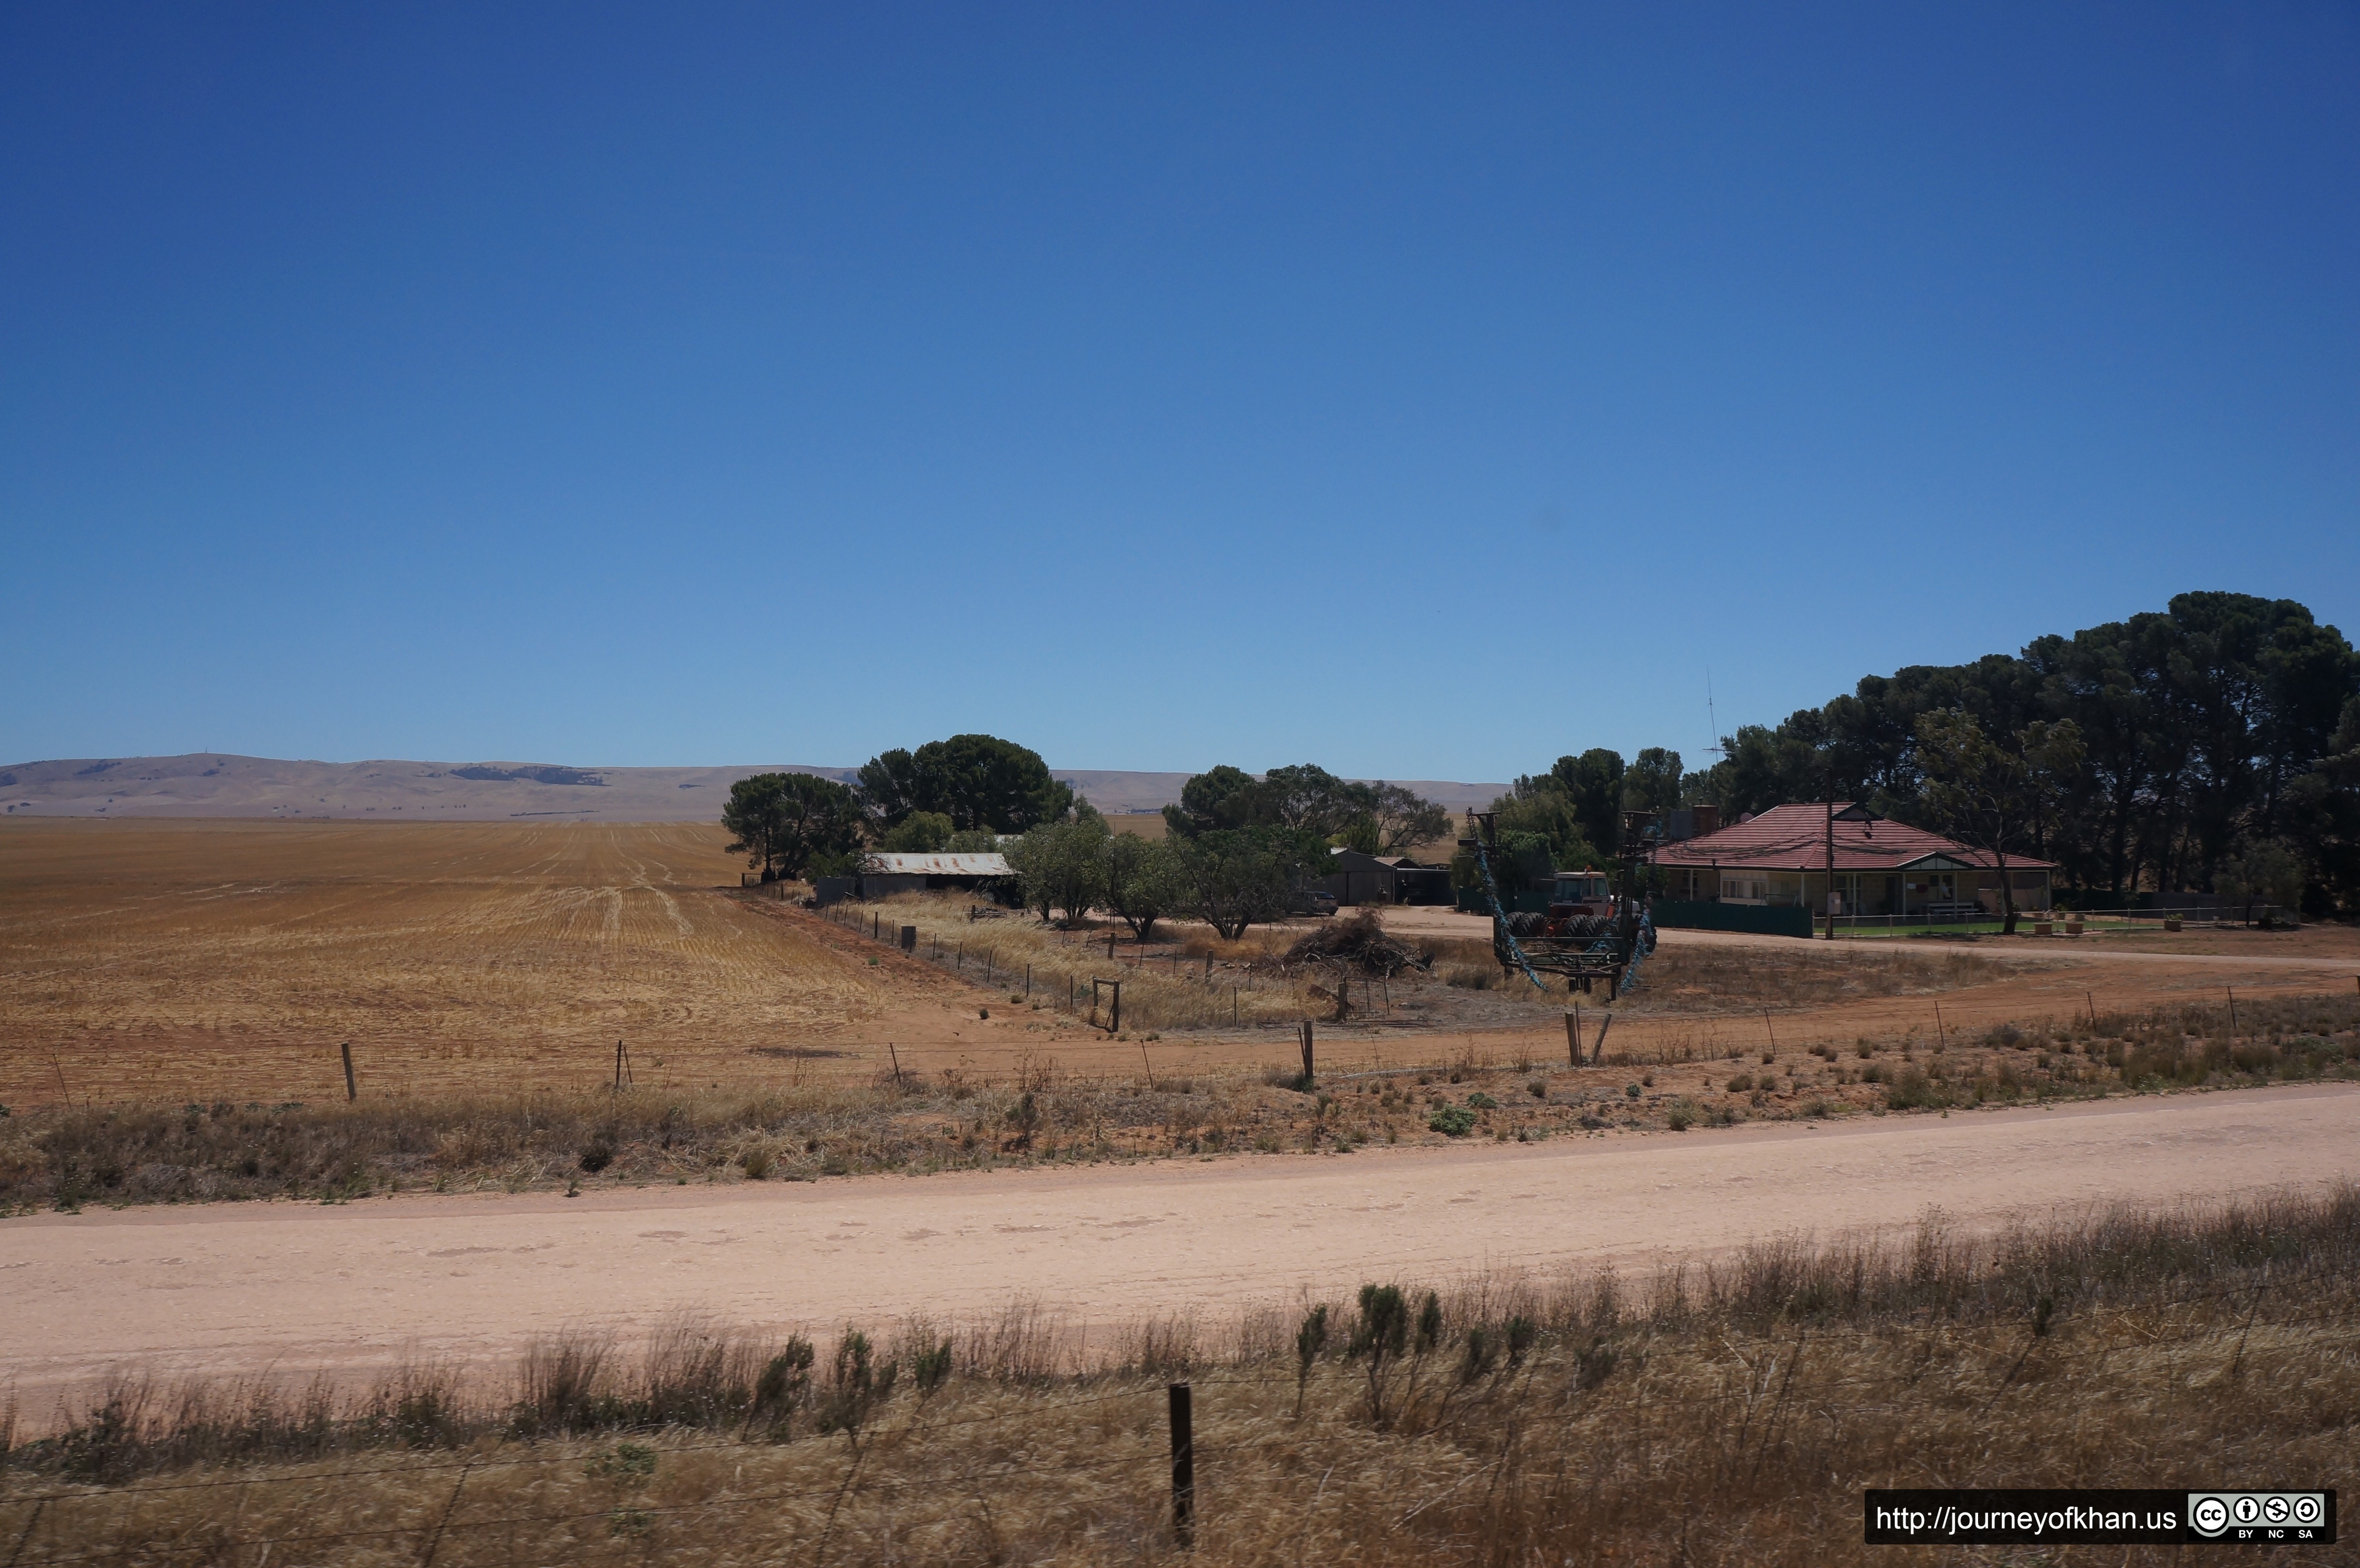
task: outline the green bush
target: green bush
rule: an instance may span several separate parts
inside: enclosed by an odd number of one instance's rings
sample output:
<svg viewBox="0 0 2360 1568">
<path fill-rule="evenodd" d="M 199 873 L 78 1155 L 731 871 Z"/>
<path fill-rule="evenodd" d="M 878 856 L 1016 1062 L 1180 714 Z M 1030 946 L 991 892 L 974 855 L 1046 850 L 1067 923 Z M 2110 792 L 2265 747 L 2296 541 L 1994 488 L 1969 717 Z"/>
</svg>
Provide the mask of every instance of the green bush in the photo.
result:
<svg viewBox="0 0 2360 1568">
<path fill-rule="evenodd" d="M 1453 1138 L 1465 1136 L 1473 1130 L 1478 1119 L 1475 1112 L 1468 1107 L 1446 1103 L 1436 1107 L 1429 1117 L 1429 1129 Z"/>
</svg>

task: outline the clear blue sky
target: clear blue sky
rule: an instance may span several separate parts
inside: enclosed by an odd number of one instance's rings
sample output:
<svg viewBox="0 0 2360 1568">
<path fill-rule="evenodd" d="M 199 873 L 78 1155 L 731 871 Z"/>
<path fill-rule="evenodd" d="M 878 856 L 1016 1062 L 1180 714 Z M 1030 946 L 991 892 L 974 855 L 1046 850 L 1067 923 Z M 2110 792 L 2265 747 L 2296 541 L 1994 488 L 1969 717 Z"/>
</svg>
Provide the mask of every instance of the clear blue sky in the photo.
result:
<svg viewBox="0 0 2360 1568">
<path fill-rule="evenodd" d="M 1065 767 L 1177 769 L 1312 760 L 1359 776 L 1500 779 L 1589 746 L 1704 747 L 1708 670 L 1724 730 L 1822 701 L 1868 671 L 1967 659 L 2216 587 L 2298 599 L 2360 632 L 2360 19 L 2345 5 L 1941 6 L 1150 6 L 27 5 L 0 11 L 1 760 L 190 751 L 585 763 L 847 762 L 962 729 L 1009 735 Z"/>
</svg>

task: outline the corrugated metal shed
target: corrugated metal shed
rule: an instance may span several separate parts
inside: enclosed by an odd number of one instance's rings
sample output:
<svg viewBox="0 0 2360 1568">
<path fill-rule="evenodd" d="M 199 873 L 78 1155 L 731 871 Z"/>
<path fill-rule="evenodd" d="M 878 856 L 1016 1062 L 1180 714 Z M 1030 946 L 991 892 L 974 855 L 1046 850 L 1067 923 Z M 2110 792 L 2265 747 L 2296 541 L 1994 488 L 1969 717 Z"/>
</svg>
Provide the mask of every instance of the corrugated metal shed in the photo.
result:
<svg viewBox="0 0 2360 1568">
<path fill-rule="evenodd" d="M 869 869 L 876 875 L 980 877 L 1012 876 L 1012 870 L 1004 855 L 997 853 L 927 854 L 893 852 L 870 855 Z"/>
</svg>

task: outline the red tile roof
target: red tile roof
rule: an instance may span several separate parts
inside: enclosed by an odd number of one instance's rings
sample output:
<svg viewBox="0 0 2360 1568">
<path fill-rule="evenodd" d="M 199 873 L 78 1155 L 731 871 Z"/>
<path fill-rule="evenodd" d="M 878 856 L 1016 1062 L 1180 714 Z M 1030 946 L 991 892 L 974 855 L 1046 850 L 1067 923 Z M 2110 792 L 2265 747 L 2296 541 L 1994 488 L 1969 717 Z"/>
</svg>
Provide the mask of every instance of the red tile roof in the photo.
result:
<svg viewBox="0 0 2360 1568">
<path fill-rule="evenodd" d="M 1825 871 L 1827 861 L 1827 806 L 1821 802 L 1781 805 L 1710 833 L 1661 847 L 1653 857 L 1656 865 L 1679 867 L 1748 866 L 1782 870 Z M 1888 819 L 1870 822 L 1839 821 L 1835 824 L 1835 868 L 1840 872 L 1891 871 L 1937 854 L 1972 866 L 1996 869 L 1996 861 L 1985 852 Z M 2009 869 L 2052 870 L 2055 864 L 2033 856 L 2008 855 Z M 1851 802 L 1837 802 L 1834 810 L 1842 811 Z"/>
</svg>

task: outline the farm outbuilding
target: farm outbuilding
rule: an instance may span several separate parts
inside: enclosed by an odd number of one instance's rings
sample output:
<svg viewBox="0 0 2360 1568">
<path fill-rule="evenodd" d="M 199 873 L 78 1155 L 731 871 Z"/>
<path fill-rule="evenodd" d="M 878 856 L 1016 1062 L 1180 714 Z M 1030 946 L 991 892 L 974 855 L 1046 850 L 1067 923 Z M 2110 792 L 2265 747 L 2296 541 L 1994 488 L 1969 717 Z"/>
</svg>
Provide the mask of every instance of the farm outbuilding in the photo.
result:
<svg viewBox="0 0 2360 1568">
<path fill-rule="evenodd" d="M 1827 804 L 1800 803 L 1776 806 L 1729 826 L 1657 848 L 1652 860 L 1666 876 L 1664 898 L 1673 902 L 1797 909 L 1822 917 L 1829 908 Z M 1983 851 L 1889 819 L 1842 820 L 1852 803 L 1837 802 L 1834 833 L 1835 890 L 1839 914 L 1935 919 L 1995 915 L 2002 910 L 2001 875 L 1994 856 Z M 2009 855 L 2006 872 L 2020 912 L 2049 909 L 2054 863 L 2034 857 Z"/>
<path fill-rule="evenodd" d="M 1340 906 L 1377 904 L 1450 903 L 1452 897 L 1448 868 L 1423 866 L 1408 856 L 1375 856 L 1351 848 L 1330 849 L 1330 873 L 1316 881 L 1316 887 L 1335 896 Z"/>
<path fill-rule="evenodd" d="M 948 890 L 970 892 L 991 889 L 1014 875 L 1004 855 L 994 853 L 878 853 L 870 855 L 860 877 L 860 896 L 869 900 L 898 893 Z"/>
</svg>

